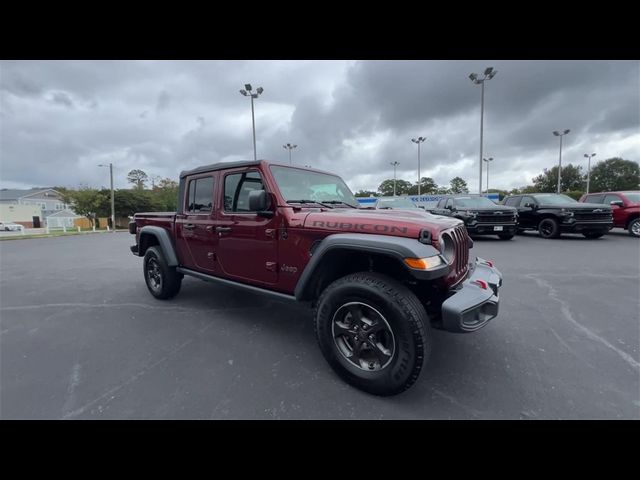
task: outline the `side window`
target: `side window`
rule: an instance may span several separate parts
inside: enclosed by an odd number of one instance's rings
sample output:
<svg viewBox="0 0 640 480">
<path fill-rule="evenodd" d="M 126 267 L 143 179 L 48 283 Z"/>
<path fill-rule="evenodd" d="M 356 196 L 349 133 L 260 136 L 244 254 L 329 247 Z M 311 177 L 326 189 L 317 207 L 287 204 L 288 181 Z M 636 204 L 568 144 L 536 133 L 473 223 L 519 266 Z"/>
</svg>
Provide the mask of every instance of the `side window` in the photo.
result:
<svg viewBox="0 0 640 480">
<path fill-rule="evenodd" d="M 521 201 L 520 206 L 524 208 L 526 203 L 536 204 L 534 203 L 536 203 L 533 197 L 528 196 L 524 196 Z"/>
<path fill-rule="evenodd" d="M 449 200 L 448 198 L 445 205 L 445 209 L 447 207 L 452 207 L 454 202 L 453 203 L 453 199 L 449 198 Z"/>
<path fill-rule="evenodd" d="M 225 177 L 224 194 L 224 210 L 228 212 L 250 212 L 249 207 L 249 192 L 256 190 L 264 190 L 264 186 L 260 174 L 255 171 L 240 173 L 230 174 Z"/>
<path fill-rule="evenodd" d="M 603 203 L 606 205 L 610 205 L 610 202 L 615 201 L 621 201 L 621 199 L 618 195 L 608 194 L 604 196 L 604 201 L 602 202 L 597 202 L 599 203 Z"/>
<path fill-rule="evenodd" d="M 504 204 L 507 206 L 512 206 L 514 207 L 518 205 L 520 199 L 518 198 L 520 197 L 512 197 L 506 199 Z"/>
<path fill-rule="evenodd" d="M 604 196 L 602 195 L 588 195 L 585 200 L 586 203 L 603 203 L 603 200 Z"/>
<path fill-rule="evenodd" d="M 212 212 L 213 206 L 213 177 L 204 177 L 200 178 L 189 180 L 187 199 L 188 197 L 187 212 L 189 214 L 195 214 L 208 213 Z"/>
</svg>

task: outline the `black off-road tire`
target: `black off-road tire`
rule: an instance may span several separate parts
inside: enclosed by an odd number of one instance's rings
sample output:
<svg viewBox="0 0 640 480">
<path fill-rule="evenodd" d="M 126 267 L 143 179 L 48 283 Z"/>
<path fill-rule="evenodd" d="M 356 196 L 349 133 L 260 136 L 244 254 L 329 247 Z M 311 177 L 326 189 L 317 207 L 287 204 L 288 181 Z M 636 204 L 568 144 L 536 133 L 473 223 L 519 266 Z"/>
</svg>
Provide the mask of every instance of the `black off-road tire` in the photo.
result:
<svg viewBox="0 0 640 480">
<path fill-rule="evenodd" d="M 640 218 L 634 218 L 628 225 L 628 231 L 629 235 L 636 238 L 640 237 Z"/>
<path fill-rule="evenodd" d="M 414 384 L 431 351 L 430 323 L 426 311 L 416 296 L 406 287 L 388 276 L 373 272 L 360 272 L 348 275 L 333 282 L 325 289 L 318 300 L 315 315 L 315 333 L 324 357 L 337 374 L 348 383 L 359 389 L 375 395 L 388 396 L 403 392 Z M 393 349 L 385 365 L 378 364 L 379 369 L 372 371 L 356 366 L 355 362 L 343 354 L 339 346 L 340 339 L 334 339 L 334 318 L 344 318 L 339 315 L 346 308 L 353 308 L 354 304 L 368 314 L 361 317 L 377 318 L 376 313 L 380 314 L 392 334 L 384 333 L 388 343 L 393 343 Z M 360 341 L 373 351 L 372 344 L 366 339 Z M 365 359 L 365 367 L 371 368 L 372 363 L 367 364 Z M 354 315 L 349 320 L 353 321 L 358 315 Z"/>
<path fill-rule="evenodd" d="M 560 228 L 558 222 L 553 218 L 548 217 L 541 220 L 538 225 L 538 232 L 541 237 L 547 239 L 554 239 L 560 237 Z"/>
<path fill-rule="evenodd" d="M 511 240 L 514 236 L 514 234 L 500 234 L 498 236 L 500 240 Z"/>
<path fill-rule="evenodd" d="M 177 272 L 175 267 L 168 266 L 165 258 L 160 247 L 153 246 L 148 248 L 145 254 L 143 264 L 143 271 L 146 284 L 149 291 L 155 298 L 164 300 L 172 298 L 179 293 L 181 287 L 182 275 Z"/>
<path fill-rule="evenodd" d="M 601 237 L 606 234 L 603 232 L 583 232 L 583 236 L 588 239 L 596 239 Z"/>
</svg>

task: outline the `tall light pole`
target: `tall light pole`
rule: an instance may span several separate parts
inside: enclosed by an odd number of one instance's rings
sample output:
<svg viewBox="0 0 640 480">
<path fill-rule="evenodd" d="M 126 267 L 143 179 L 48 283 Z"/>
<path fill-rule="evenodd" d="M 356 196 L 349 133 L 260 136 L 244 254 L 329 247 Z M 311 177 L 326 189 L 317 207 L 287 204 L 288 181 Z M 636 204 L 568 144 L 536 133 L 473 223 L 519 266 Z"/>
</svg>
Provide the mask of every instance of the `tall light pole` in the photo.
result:
<svg viewBox="0 0 640 480">
<path fill-rule="evenodd" d="M 255 124 L 254 109 L 254 99 L 258 98 L 263 92 L 263 87 L 257 87 L 256 93 L 252 93 L 252 88 L 251 84 L 245 84 L 245 89 L 238 91 L 244 96 L 249 96 L 251 100 L 252 119 L 253 131 L 254 162 L 256 159 L 257 161 L 256 144 Z"/>
<path fill-rule="evenodd" d="M 570 132 L 570 131 L 571 130 L 567 129 L 562 132 L 564 133 L 559 133 L 558 131 L 554 131 L 553 134 L 555 136 L 559 136 L 560 138 L 559 161 L 558 171 L 557 190 L 557 194 L 560 194 L 561 188 L 561 170 L 562 148 L 562 137 Z"/>
<path fill-rule="evenodd" d="M 297 147 L 297 145 L 293 145 L 289 143 L 285 144 L 287 145 L 283 145 L 283 148 L 289 150 L 289 157 L 290 165 L 292 165 L 291 152 L 291 150 Z"/>
<path fill-rule="evenodd" d="M 113 175 L 113 167 L 112 163 L 107 164 L 109 165 L 101 164 L 97 165 L 100 167 L 109 167 L 110 171 L 110 178 L 111 200 L 111 219 L 113 232 L 115 233 L 116 230 L 115 225 L 115 213 L 114 198 Z"/>
<path fill-rule="evenodd" d="M 399 163 L 398 161 L 395 161 L 390 163 L 394 168 L 394 180 L 393 189 L 394 187 L 393 194 L 394 198 L 396 195 L 396 168 Z"/>
<path fill-rule="evenodd" d="M 481 111 L 480 134 L 479 176 L 479 194 L 483 193 L 482 192 L 482 172 L 483 150 L 483 123 L 484 101 L 484 96 L 485 80 L 489 80 L 493 78 L 498 72 L 492 68 L 494 67 L 489 67 L 484 70 L 484 75 L 481 79 L 478 74 L 472 72 L 469 76 L 470 80 L 475 84 L 481 84 L 482 88 L 481 99 Z"/>
<path fill-rule="evenodd" d="M 593 154 L 584 154 L 584 157 L 588 158 L 588 167 L 587 180 L 587 184 L 586 193 L 588 194 L 590 190 L 590 161 L 593 156 L 596 156 L 596 153 L 591 153 Z"/>
<path fill-rule="evenodd" d="M 426 137 L 420 137 L 416 138 L 418 139 L 414 138 L 410 140 L 418 145 L 418 196 L 420 196 L 420 184 L 421 180 L 420 171 L 420 144 L 426 140 Z"/>
<path fill-rule="evenodd" d="M 487 162 L 487 174 L 486 189 L 488 195 L 489 191 L 488 193 L 489 185 L 489 163 L 493 161 L 495 159 L 492 157 L 488 158 L 484 158 L 483 161 L 486 162 Z"/>
</svg>

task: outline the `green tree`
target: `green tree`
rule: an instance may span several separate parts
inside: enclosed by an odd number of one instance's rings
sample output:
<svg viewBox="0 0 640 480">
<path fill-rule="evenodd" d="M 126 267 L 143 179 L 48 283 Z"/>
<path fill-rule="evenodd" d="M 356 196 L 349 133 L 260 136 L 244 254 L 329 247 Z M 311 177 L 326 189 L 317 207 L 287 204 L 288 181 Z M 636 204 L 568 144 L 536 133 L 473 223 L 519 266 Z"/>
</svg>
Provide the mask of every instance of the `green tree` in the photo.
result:
<svg viewBox="0 0 640 480">
<path fill-rule="evenodd" d="M 372 196 L 377 197 L 379 194 L 377 192 L 368 190 L 360 190 L 353 195 L 356 197 L 370 197 Z"/>
<path fill-rule="evenodd" d="M 580 191 L 584 189 L 586 179 L 582 172 L 582 167 L 568 164 L 562 167 L 561 178 L 561 192 L 570 191 Z M 552 193 L 557 191 L 558 167 L 555 166 L 550 169 L 544 169 L 544 172 L 532 180 L 535 188 L 540 192 Z"/>
<path fill-rule="evenodd" d="M 431 195 L 435 194 L 438 190 L 438 186 L 432 178 L 428 177 L 422 177 L 420 184 L 420 194 Z M 408 193 L 411 195 L 418 195 L 418 186 L 417 182 L 411 186 Z"/>
<path fill-rule="evenodd" d="M 88 218 L 93 227 L 97 212 L 103 208 L 104 198 L 98 190 L 86 187 L 76 190 L 68 190 L 68 198 L 70 199 L 73 210 L 78 214 Z"/>
<path fill-rule="evenodd" d="M 450 180 L 450 184 L 449 193 L 456 194 L 465 193 L 469 193 L 468 186 L 465 180 L 459 177 L 455 177 Z"/>
<path fill-rule="evenodd" d="M 143 190 L 146 182 L 148 178 L 147 174 L 143 171 L 138 169 L 134 169 L 129 172 L 127 178 L 128 182 L 134 184 L 138 190 Z"/>
<path fill-rule="evenodd" d="M 387 179 L 382 182 L 378 188 L 378 191 L 384 196 L 392 196 L 394 192 L 394 179 Z M 411 184 L 409 181 L 398 179 L 396 182 L 396 195 L 400 195 L 407 194 L 411 188 Z"/>
<path fill-rule="evenodd" d="M 636 190 L 640 189 L 640 168 L 638 162 L 623 159 L 618 157 L 608 159 L 599 162 L 591 169 L 590 180 L 590 192 L 611 191 Z"/>
<path fill-rule="evenodd" d="M 163 178 L 153 187 L 152 194 L 154 200 L 159 206 L 160 210 L 167 211 L 175 211 L 177 208 L 177 200 L 179 184 L 175 181 L 168 178 Z"/>
<path fill-rule="evenodd" d="M 153 193 L 147 190 L 129 189 L 120 189 L 115 192 L 114 199 L 115 209 L 118 216 L 131 216 L 137 213 L 144 212 L 165 210 L 164 206 L 159 199 L 155 197 Z"/>
</svg>

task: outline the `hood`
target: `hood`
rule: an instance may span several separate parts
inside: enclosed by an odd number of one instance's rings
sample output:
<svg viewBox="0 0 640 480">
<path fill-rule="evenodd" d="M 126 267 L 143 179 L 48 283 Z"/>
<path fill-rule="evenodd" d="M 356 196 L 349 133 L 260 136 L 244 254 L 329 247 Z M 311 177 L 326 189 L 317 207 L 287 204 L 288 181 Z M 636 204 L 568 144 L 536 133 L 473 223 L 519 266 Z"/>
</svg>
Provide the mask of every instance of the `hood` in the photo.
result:
<svg viewBox="0 0 640 480">
<path fill-rule="evenodd" d="M 463 221 L 450 217 L 430 214 L 419 209 L 417 211 L 396 209 L 384 210 L 354 209 L 335 209 L 333 210 L 309 213 L 304 220 L 304 228 L 331 231 L 335 233 L 365 233 L 418 238 L 421 230 L 429 229 L 433 237 L 437 238 L 440 232 L 461 224 Z"/>
<path fill-rule="evenodd" d="M 479 208 L 472 208 L 456 207 L 458 211 L 467 211 L 482 213 L 493 213 L 497 211 L 514 213 L 518 210 L 514 207 L 510 207 L 502 205 L 496 205 L 494 206 L 485 207 Z"/>
<path fill-rule="evenodd" d="M 558 209 L 563 208 L 569 210 L 576 211 L 574 210 L 583 211 L 591 211 L 596 209 L 600 209 L 604 211 L 611 211 L 611 207 L 605 205 L 593 203 L 576 203 L 566 202 L 568 203 L 556 204 L 540 204 L 540 208 L 556 208 Z"/>
</svg>

